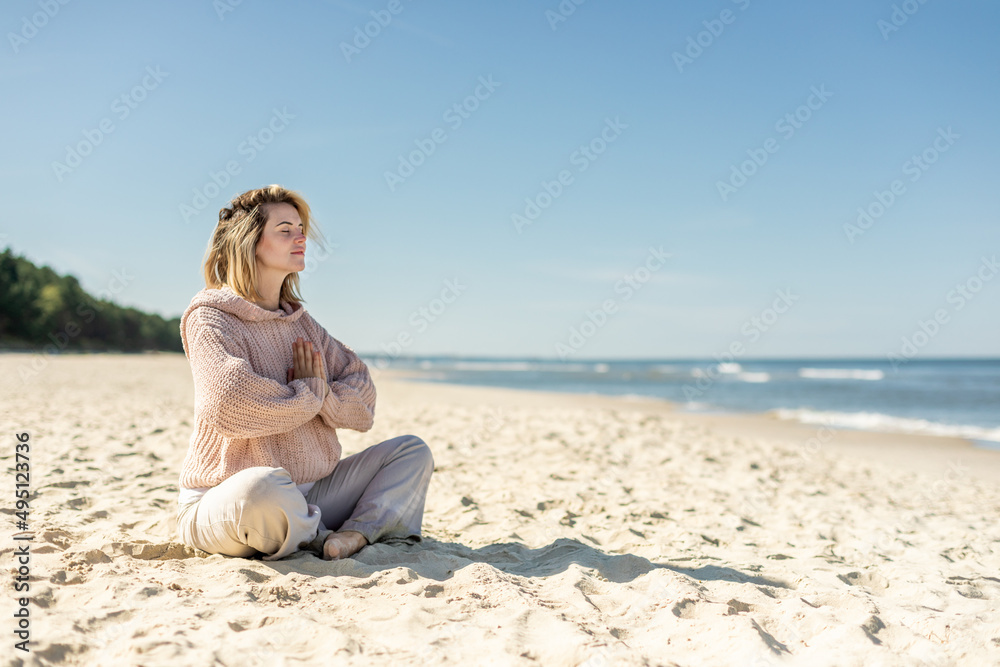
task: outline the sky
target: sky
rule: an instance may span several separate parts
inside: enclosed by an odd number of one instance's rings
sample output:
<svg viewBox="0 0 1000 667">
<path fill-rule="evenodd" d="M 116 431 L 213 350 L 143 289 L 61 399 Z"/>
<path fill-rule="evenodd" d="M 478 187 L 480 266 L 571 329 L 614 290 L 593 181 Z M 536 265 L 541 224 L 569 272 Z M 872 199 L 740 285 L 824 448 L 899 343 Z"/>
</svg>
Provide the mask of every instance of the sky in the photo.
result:
<svg viewBox="0 0 1000 667">
<path fill-rule="evenodd" d="M 0 242 L 34 262 L 77 277 L 88 292 L 168 318 L 178 317 L 203 285 L 202 261 L 220 209 L 239 192 L 276 183 L 303 194 L 328 245 L 325 252 L 310 242 L 301 283 L 306 309 L 336 338 L 362 354 L 608 359 L 699 358 L 1000 356 L 1000 191 L 998 177 L 1000 84 L 1000 4 L 957 0 L 803 2 L 734 0 L 681 3 L 592 0 L 476 2 L 413 0 L 294 2 L 184 0 L 170 3 L 9 1 L 0 8 L 4 209 Z"/>
</svg>

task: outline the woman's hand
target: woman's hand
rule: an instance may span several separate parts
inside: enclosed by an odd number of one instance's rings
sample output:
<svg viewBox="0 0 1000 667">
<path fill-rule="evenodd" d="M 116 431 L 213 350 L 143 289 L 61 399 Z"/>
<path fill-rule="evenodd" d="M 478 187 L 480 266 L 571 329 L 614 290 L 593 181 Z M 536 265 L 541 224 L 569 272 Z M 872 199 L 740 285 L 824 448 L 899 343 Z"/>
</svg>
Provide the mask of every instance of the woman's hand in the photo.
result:
<svg viewBox="0 0 1000 667">
<path fill-rule="evenodd" d="M 287 370 L 287 382 L 297 379 L 312 377 L 322 378 L 327 389 L 324 393 L 324 399 L 329 390 L 329 386 L 326 382 L 326 376 L 321 351 L 313 350 L 311 342 L 299 337 L 293 344 L 293 359 L 294 367 Z"/>
</svg>

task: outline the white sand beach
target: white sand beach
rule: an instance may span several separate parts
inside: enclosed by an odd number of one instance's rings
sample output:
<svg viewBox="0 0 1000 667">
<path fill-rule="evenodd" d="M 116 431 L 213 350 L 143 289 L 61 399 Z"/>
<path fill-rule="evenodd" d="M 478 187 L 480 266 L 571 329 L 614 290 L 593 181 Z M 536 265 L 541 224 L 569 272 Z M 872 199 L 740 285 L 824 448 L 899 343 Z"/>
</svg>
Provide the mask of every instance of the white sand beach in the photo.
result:
<svg viewBox="0 0 1000 667">
<path fill-rule="evenodd" d="M 339 431 L 345 456 L 392 437 L 412 433 L 428 442 L 437 462 L 426 503 L 423 543 L 368 545 L 350 559 L 329 562 L 303 551 L 276 562 L 209 555 L 182 545 L 176 536 L 177 478 L 192 424 L 193 390 L 188 363 L 182 354 L 49 356 L 4 353 L 1 360 L 7 535 L 0 549 L 8 576 L 2 665 L 534 665 L 1000 665 L 1000 455 L 959 440 L 821 429 L 759 417 L 677 414 L 664 402 L 408 382 L 390 371 L 372 371 L 379 392 L 374 428 L 366 433 Z M 15 433 L 31 434 L 30 653 L 14 650 L 14 464 Z"/>
</svg>

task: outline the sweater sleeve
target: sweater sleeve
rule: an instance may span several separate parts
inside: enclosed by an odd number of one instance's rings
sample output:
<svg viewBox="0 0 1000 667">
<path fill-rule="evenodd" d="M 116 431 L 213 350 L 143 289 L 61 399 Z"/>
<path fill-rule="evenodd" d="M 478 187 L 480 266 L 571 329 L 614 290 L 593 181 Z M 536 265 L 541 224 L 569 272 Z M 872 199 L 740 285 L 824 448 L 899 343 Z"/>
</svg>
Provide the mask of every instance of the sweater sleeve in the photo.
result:
<svg viewBox="0 0 1000 667">
<path fill-rule="evenodd" d="M 203 417 L 223 435 L 233 438 L 254 438 L 288 432 L 308 422 L 316 416 L 322 404 L 320 397 L 324 391 L 321 377 L 294 380 L 287 384 L 256 374 L 245 354 L 228 330 L 224 319 L 197 310 L 188 319 L 187 332 L 190 342 L 189 357 Z"/>
<path fill-rule="evenodd" d="M 332 428 L 346 428 L 363 432 L 370 430 L 373 426 L 376 397 L 376 390 L 367 367 L 352 349 L 331 336 L 323 327 L 317 324 L 321 340 L 325 369 L 329 382 L 330 391 L 324 399 L 319 414 L 325 423 Z"/>
</svg>

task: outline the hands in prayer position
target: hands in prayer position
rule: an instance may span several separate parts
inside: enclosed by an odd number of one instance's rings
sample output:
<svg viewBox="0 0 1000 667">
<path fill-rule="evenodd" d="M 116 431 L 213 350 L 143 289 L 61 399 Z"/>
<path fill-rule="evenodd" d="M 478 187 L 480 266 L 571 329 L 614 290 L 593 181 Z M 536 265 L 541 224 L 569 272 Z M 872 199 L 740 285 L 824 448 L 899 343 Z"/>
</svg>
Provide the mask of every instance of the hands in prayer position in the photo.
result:
<svg viewBox="0 0 1000 667">
<path fill-rule="evenodd" d="M 329 386 L 326 382 L 326 376 L 321 353 L 317 350 L 313 350 L 311 342 L 306 341 L 299 337 L 293 344 L 293 353 L 294 367 L 288 369 L 286 374 L 287 382 L 297 379 L 309 377 L 318 377 L 324 379 L 326 390 L 324 396 L 329 392 Z M 335 560 L 352 555 L 368 544 L 367 540 L 360 532 L 347 530 L 330 534 L 325 541 L 323 553 L 324 560 Z"/>
<path fill-rule="evenodd" d="M 306 341 L 300 336 L 293 344 L 293 359 L 294 367 L 287 370 L 286 375 L 286 383 L 296 379 L 315 377 L 323 378 L 326 388 L 323 399 L 329 392 L 329 386 L 326 382 L 326 376 L 321 351 L 313 350 L 311 341 Z"/>
</svg>

